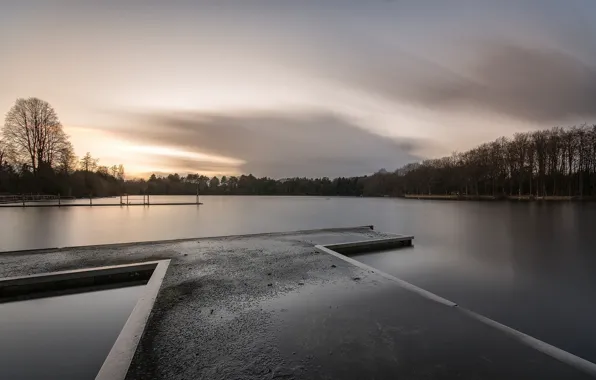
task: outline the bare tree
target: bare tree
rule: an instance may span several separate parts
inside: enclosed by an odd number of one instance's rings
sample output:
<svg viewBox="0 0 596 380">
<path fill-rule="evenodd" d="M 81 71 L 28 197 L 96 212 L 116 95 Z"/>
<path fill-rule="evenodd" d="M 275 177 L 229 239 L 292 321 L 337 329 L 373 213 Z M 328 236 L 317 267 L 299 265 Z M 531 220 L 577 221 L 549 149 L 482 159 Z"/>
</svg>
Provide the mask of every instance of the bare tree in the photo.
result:
<svg viewBox="0 0 596 380">
<path fill-rule="evenodd" d="M 107 177 L 109 174 L 109 168 L 106 166 L 98 166 L 97 169 L 97 173 L 103 175 L 101 176 Z"/>
<path fill-rule="evenodd" d="M 92 172 L 94 172 L 97 168 L 99 159 L 93 158 L 89 152 L 88 152 L 81 158 L 80 163 L 80 169 L 87 173 Z"/>
<path fill-rule="evenodd" d="M 30 98 L 26 99 L 20 98 L 9 111 L 6 116 L 2 134 L 5 143 L 14 154 L 17 161 L 22 164 L 27 163 L 32 169 L 36 175 L 41 164 L 52 166 L 60 153 L 68 144 L 68 138 L 64 131 L 56 113 L 49 103 L 37 98 Z"/>
<path fill-rule="evenodd" d="M 123 181 L 124 181 L 125 175 L 125 170 L 123 165 L 121 164 L 119 164 L 117 170 L 117 174 L 116 176 L 118 180 Z"/>
<path fill-rule="evenodd" d="M 109 167 L 109 173 L 112 177 L 116 178 L 118 173 L 118 167 L 117 165 L 113 165 Z"/>
</svg>

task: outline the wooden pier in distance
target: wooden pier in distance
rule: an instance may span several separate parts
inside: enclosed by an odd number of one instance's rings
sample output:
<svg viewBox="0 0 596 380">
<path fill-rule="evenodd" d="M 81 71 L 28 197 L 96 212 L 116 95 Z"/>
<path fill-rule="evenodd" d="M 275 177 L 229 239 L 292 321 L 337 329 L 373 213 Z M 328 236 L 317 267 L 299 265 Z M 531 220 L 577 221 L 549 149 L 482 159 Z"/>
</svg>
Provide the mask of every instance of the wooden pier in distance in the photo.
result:
<svg viewBox="0 0 596 380">
<path fill-rule="evenodd" d="M 148 194 L 142 196 L 142 202 L 130 202 L 128 193 L 120 196 L 120 203 L 93 203 L 93 198 L 89 196 L 89 203 L 63 203 L 62 200 L 74 200 L 74 197 L 62 198 L 59 196 L 47 195 L 25 196 L 6 196 L 6 201 L 10 197 L 10 203 L 6 202 L 0 202 L 0 208 L 22 208 L 67 207 L 117 207 L 140 206 L 162 206 L 195 205 L 202 205 L 197 194 L 195 202 L 162 202 L 152 203 Z M 39 204 L 34 202 L 58 202 L 56 203 L 47 203 Z"/>
<path fill-rule="evenodd" d="M 44 202 L 61 200 L 72 200 L 76 197 L 62 197 L 59 195 L 35 194 L 21 194 L 19 195 L 0 195 L 0 205 L 7 204 L 19 203 L 28 202 Z"/>
</svg>

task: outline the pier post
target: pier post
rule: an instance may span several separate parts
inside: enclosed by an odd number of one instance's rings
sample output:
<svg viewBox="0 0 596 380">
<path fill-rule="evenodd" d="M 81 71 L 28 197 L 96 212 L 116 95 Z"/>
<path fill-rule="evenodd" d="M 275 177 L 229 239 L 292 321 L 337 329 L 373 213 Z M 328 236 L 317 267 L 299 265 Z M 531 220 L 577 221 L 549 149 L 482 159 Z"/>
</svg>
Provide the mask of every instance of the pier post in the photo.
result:
<svg viewBox="0 0 596 380">
<path fill-rule="evenodd" d="M 23 193 L 22 197 L 22 201 L 24 207 L 25 205 L 25 196 Z"/>
<path fill-rule="evenodd" d="M 92 206 L 92 194 L 91 193 L 89 194 L 90 206 Z"/>
<path fill-rule="evenodd" d="M 126 194 L 126 199 L 127 207 L 129 205 L 129 201 L 128 194 Z"/>
<path fill-rule="evenodd" d="M 123 203 L 122 201 L 123 199 L 122 198 L 122 194 L 120 194 L 120 203 L 121 207 Z"/>
<path fill-rule="evenodd" d="M 199 202 L 199 184 L 197 184 L 197 188 L 196 199 L 196 203 L 198 206 Z"/>
<path fill-rule="evenodd" d="M 147 205 L 150 205 L 150 196 L 151 195 L 147 194 Z"/>
<path fill-rule="evenodd" d="M 60 192 L 58 195 L 58 204 L 60 208 L 61 205 L 61 201 Z"/>
</svg>

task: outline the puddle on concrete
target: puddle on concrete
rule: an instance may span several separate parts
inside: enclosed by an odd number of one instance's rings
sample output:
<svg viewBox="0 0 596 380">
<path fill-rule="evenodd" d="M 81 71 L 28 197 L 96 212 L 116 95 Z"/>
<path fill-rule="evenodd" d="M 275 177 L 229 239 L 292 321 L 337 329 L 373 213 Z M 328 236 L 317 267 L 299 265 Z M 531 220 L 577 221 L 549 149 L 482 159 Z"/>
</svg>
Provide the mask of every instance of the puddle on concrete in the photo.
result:
<svg viewBox="0 0 596 380">
<path fill-rule="evenodd" d="M 127 287 L 21 301 L 0 304 L 0 379 L 22 380 L 37 379 L 94 379 L 135 305 L 144 286 L 131 286 Z"/>
</svg>

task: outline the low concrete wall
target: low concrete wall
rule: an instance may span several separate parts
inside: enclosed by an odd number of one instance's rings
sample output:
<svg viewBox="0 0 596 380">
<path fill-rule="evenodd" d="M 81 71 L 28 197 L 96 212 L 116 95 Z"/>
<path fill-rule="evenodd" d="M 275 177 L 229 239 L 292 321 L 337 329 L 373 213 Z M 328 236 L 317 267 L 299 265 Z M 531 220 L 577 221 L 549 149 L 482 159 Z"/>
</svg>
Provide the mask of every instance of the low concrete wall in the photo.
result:
<svg viewBox="0 0 596 380">
<path fill-rule="evenodd" d="M 64 271 L 45 274 L 0 279 L 0 302 L 9 302 L 24 298 L 28 299 L 42 297 L 50 293 L 60 292 L 75 293 L 85 291 L 93 288 L 113 285 L 119 287 L 146 283 L 150 278 L 158 262 L 147 262 L 138 264 L 112 266 L 79 270 Z"/>
<path fill-rule="evenodd" d="M 348 255 L 376 251 L 412 246 L 413 236 L 402 235 L 394 237 L 379 239 L 359 241 L 346 243 L 324 245 L 326 247 L 341 254 Z"/>
<path fill-rule="evenodd" d="M 141 295 L 95 379 L 124 380 L 139 342 L 143 334 L 146 324 L 171 260 L 161 260 L 148 262 L 56 272 L 52 273 L 0 279 L 0 302 L 16 301 L 22 298 L 34 298 L 52 295 L 59 291 L 72 293 L 81 292 L 103 285 L 117 287 L 139 284 L 146 284 Z"/>
<path fill-rule="evenodd" d="M 96 380 L 124 380 L 144 331 L 152 309 L 160 289 L 171 260 L 163 260 L 158 262 L 151 277 L 127 321 L 117 339 L 96 377 Z"/>
</svg>

